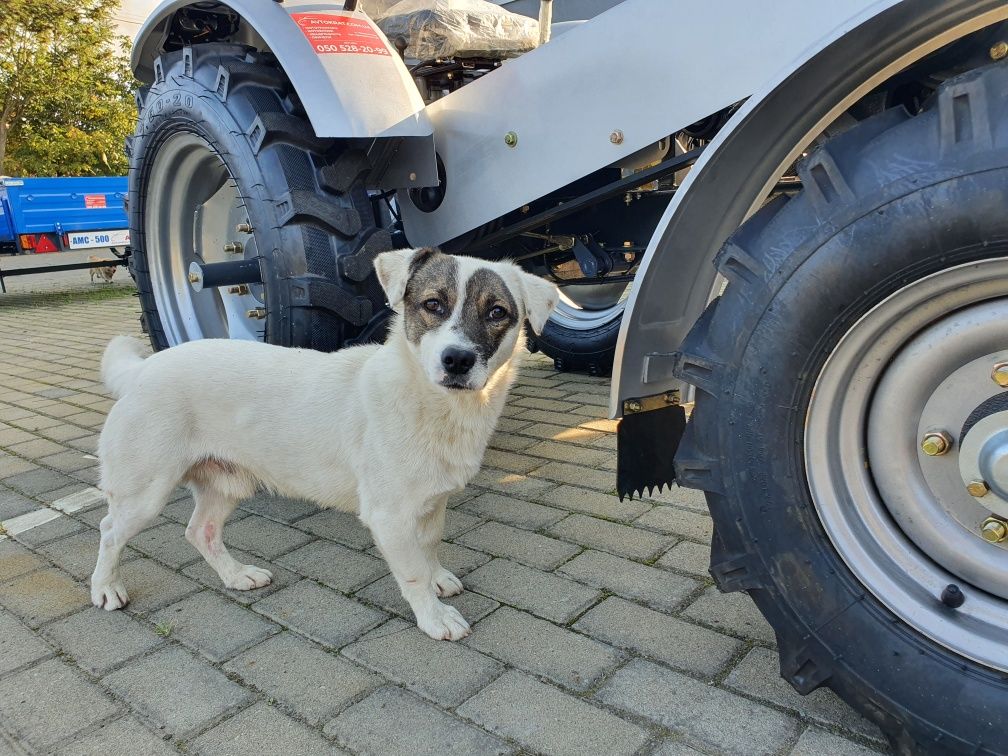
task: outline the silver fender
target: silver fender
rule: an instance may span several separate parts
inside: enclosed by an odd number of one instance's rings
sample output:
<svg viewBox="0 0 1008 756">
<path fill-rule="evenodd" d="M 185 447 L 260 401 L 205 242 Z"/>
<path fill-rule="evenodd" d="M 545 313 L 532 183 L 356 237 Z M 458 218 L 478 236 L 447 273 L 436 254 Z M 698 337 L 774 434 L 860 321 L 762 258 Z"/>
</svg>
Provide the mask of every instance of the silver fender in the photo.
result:
<svg viewBox="0 0 1008 756">
<path fill-rule="evenodd" d="M 862 96 L 900 70 L 946 44 L 986 26 L 1008 18 L 1008 5 L 1002 0 L 883 0 L 833 30 L 749 98 L 703 153 L 665 213 L 648 246 L 622 321 L 611 384 L 610 417 L 621 417 L 625 400 L 650 396 L 684 386 L 672 374 L 676 350 L 709 301 L 717 275 L 712 260 L 727 237 L 764 202 L 782 171 L 834 120 Z"/>
<path fill-rule="evenodd" d="M 307 0 L 288 0 L 282 3 L 263 0 L 225 0 L 217 4 L 230 8 L 242 18 L 239 30 L 230 41 L 250 44 L 273 53 L 297 92 L 318 137 L 417 137 L 432 138 L 433 128 L 424 111 L 424 103 L 403 61 L 381 32 L 362 11 L 342 11 L 342 3 L 320 3 Z M 298 13 L 349 16 L 367 23 L 391 53 L 387 55 L 352 53 L 318 53 L 292 16 Z M 171 17 L 182 7 L 199 4 L 188 0 L 164 0 L 143 25 L 134 43 L 131 62 L 134 75 L 141 81 L 150 83 L 154 76 L 154 62 L 160 54 Z M 433 167 L 433 148 L 431 143 L 430 163 Z"/>
</svg>

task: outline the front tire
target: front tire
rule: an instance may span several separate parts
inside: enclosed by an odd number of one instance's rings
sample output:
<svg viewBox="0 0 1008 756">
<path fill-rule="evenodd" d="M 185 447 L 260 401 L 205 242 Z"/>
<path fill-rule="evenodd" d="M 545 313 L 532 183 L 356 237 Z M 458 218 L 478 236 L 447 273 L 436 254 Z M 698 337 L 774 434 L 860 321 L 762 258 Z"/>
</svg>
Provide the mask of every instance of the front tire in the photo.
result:
<svg viewBox="0 0 1008 756">
<path fill-rule="evenodd" d="M 802 694 L 826 685 L 884 730 L 900 753 L 1005 753 L 1008 745 L 1008 573 L 976 573 L 975 566 L 1008 560 L 1008 548 L 982 540 L 973 522 L 983 501 L 944 486 L 959 475 L 955 462 L 979 418 L 1000 412 L 1004 390 L 990 380 L 990 362 L 1008 353 L 1008 338 L 997 339 L 986 318 L 1008 315 L 1008 69 L 1001 64 L 947 81 L 920 116 L 889 110 L 823 145 L 801 167 L 804 192 L 769 204 L 729 239 L 717 260 L 729 286 L 708 308 L 682 346 L 678 375 L 697 387 L 695 410 L 675 460 L 679 483 L 704 489 L 715 525 L 710 571 L 721 590 L 746 590 L 777 633 L 782 675 Z M 979 394 L 954 427 L 954 451 L 934 460 L 919 455 L 920 434 L 935 406 L 948 413 L 964 393 Z M 941 546 L 922 495 L 908 507 L 892 493 L 918 479 L 938 508 L 957 513 L 936 531 L 973 553 Z M 969 379 L 955 392 L 940 389 L 973 363 L 986 365 L 986 374 Z M 892 417 L 890 401 L 909 399 L 920 392 L 919 412 Z M 935 374 L 907 371 L 905 360 L 915 359 Z M 922 339 L 936 339 L 920 362 Z"/>
<path fill-rule="evenodd" d="M 132 249 L 131 270 L 139 291 L 145 327 L 156 350 L 199 338 L 246 338 L 282 345 L 332 351 L 356 339 L 381 338 L 388 313 L 372 265 L 374 255 L 391 247 L 389 233 L 379 230 L 364 183 L 369 167 L 364 154 L 335 140 L 316 137 L 287 79 L 272 57 L 237 44 L 203 44 L 164 54 L 155 62 L 155 81 L 137 95 L 140 110 L 136 134 L 129 140 L 130 166 L 129 214 Z M 188 283 L 189 264 L 226 262 L 243 259 L 259 261 L 262 284 L 193 290 Z"/>
</svg>

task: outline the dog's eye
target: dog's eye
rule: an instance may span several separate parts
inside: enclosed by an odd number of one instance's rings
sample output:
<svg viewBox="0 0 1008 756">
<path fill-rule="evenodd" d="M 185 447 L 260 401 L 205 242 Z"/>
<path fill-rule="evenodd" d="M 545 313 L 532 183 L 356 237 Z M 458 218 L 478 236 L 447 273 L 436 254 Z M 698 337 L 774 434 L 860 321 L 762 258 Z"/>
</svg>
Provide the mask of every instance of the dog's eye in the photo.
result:
<svg viewBox="0 0 1008 756">
<path fill-rule="evenodd" d="M 507 311 L 502 307 L 500 305 L 492 307 L 488 314 L 488 319 L 492 321 L 503 321 L 508 315 Z"/>
<path fill-rule="evenodd" d="M 434 298 L 423 301 L 422 305 L 427 311 L 436 314 L 440 314 L 443 310 L 443 306 L 439 299 Z"/>
</svg>

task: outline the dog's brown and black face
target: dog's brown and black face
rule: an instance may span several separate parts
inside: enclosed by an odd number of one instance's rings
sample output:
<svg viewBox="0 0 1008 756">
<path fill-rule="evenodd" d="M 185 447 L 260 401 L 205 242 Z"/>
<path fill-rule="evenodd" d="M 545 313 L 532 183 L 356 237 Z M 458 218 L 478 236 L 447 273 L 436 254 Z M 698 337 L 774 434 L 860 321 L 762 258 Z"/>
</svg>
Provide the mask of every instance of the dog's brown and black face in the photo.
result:
<svg viewBox="0 0 1008 756">
<path fill-rule="evenodd" d="M 526 273 L 513 264 L 488 262 L 474 258 L 445 255 L 435 248 L 384 253 L 376 259 L 375 267 L 391 305 L 401 312 L 406 340 L 432 383 L 447 389 L 478 390 L 512 356 L 526 319 L 539 332 L 559 298 L 555 285 Z"/>
</svg>

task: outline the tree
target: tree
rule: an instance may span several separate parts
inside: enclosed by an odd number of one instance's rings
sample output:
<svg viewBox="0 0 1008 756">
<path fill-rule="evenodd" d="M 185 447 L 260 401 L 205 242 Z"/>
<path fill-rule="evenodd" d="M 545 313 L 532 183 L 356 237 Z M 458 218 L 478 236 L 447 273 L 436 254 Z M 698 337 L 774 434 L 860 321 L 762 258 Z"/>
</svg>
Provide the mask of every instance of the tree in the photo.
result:
<svg viewBox="0 0 1008 756">
<path fill-rule="evenodd" d="M 112 175 L 125 173 L 127 165 L 123 144 L 135 121 L 135 107 L 132 95 L 133 82 L 126 55 L 129 40 L 116 34 L 113 17 L 120 0 L 0 0 L 0 175 Z"/>
</svg>

